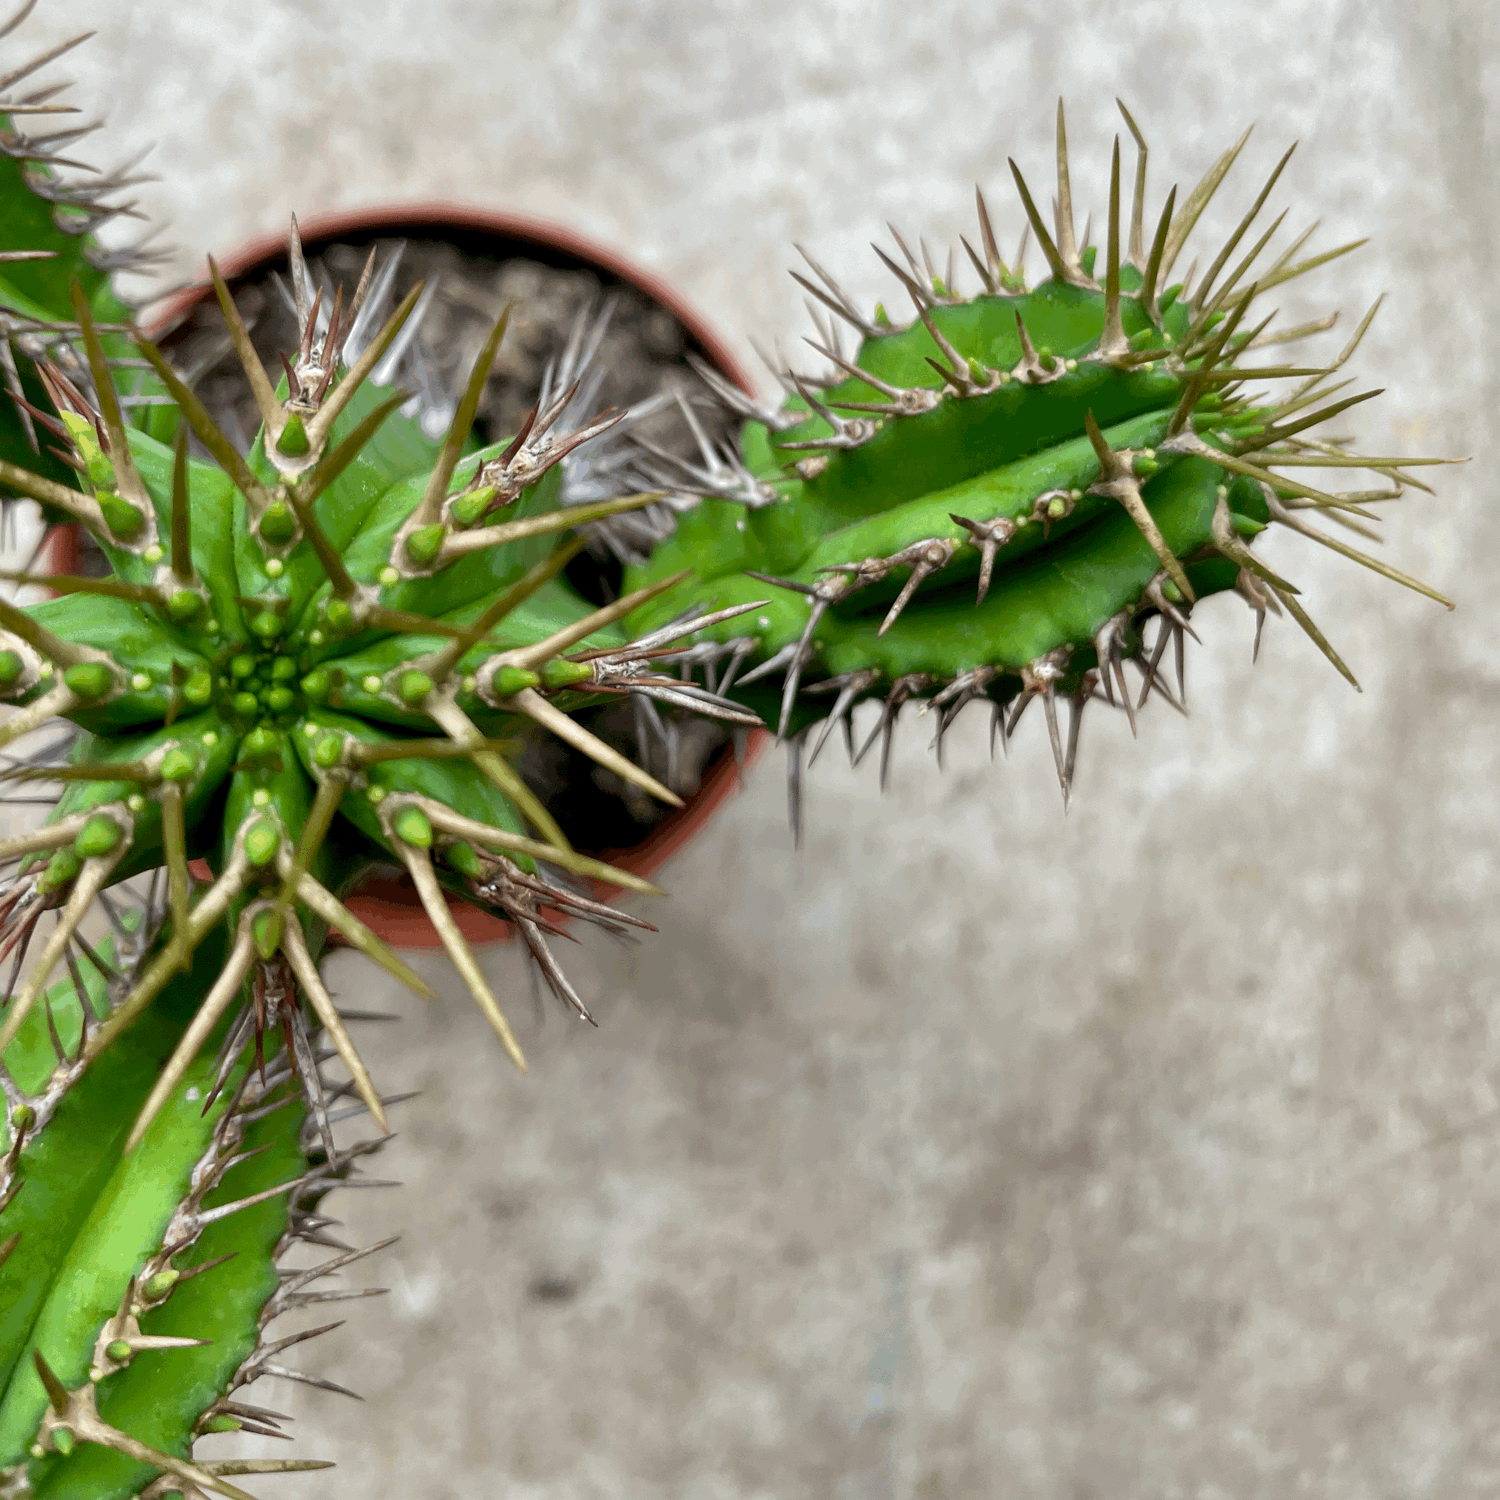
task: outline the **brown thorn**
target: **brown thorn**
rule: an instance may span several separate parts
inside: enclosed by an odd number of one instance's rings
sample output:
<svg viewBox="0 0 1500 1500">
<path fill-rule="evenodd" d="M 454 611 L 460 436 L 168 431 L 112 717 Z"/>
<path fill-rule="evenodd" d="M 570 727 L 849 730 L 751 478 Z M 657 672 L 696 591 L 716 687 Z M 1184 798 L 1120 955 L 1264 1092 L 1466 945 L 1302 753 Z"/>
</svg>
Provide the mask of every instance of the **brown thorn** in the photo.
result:
<svg viewBox="0 0 1500 1500">
<path fill-rule="evenodd" d="M 1129 346 L 1124 334 L 1121 316 L 1120 269 L 1120 144 L 1117 136 L 1113 146 L 1109 195 L 1104 324 L 1096 356 L 1105 361 L 1128 350 Z"/>
<path fill-rule="evenodd" d="M 1057 716 L 1054 685 L 1049 681 L 1040 693 L 1042 699 L 1055 766 L 1066 810 L 1069 798 L 1065 761 Z"/>
<path fill-rule="evenodd" d="M 1063 259 L 1056 245 L 1044 226 L 1031 194 L 1016 163 L 1011 159 L 1009 164 L 1031 228 L 1036 237 L 1055 279 L 1074 284 L 1078 284 L 1073 273 Z"/>
<path fill-rule="evenodd" d="M 1313 528 L 1286 508 L 1273 491 L 1265 496 L 1271 515 L 1280 523 L 1390 580 L 1443 604 L 1451 611 L 1455 608 L 1455 603 L 1431 587 L 1383 562 Z"/>
<path fill-rule="evenodd" d="M 1131 225 L 1127 261 L 1138 270 L 1143 269 L 1145 262 L 1143 238 L 1144 206 L 1148 155 L 1147 143 L 1126 106 L 1117 98 L 1116 103 L 1131 133 L 1137 148 L 1137 162 L 1134 183 Z"/>
<path fill-rule="evenodd" d="M 283 419 L 282 407 L 258 354 L 255 350 L 247 327 L 214 258 L 211 254 L 207 259 L 210 279 L 235 350 L 262 422 L 268 428 L 268 442 L 278 435 Z M 289 383 L 289 396 L 295 394 L 296 385 L 288 365 Z"/>
<path fill-rule="evenodd" d="M 800 732 L 787 740 L 788 815 L 795 848 L 800 849 L 803 835 L 803 763 L 802 756 L 805 734 Z"/>
<path fill-rule="evenodd" d="M 977 211 L 982 243 L 989 275 L 996 283 L 995 290 L 1006 275 L 1007 270 L 999 252 L 989 212 L 981 189 L 976 185 L 975 193 Z"/>
<path fill-rule="evenodd" d="M 1205 302 L 1215 279 L 1240 241 L 1262 209 L 1269 195 L 1297 147 L 1296 141 L 1286 151 L 1269 176 L 1255 200 L 1236 228 L 1223 245 L 1197 288 L 1196 301 L 1201 305 Z"/>
<path fill-rule="evenodd" d="M 1074 278 L 1083 276 L 1075 234 L 1066 135 L 1064 101 L 1059 97 L 1056 116 L 1056 169 L 1058 198 L 1056 208 L 1057 243 L 1059 256 Z"/>
<path fill-rule="evenodd" d="M 998 517 L 989 521 L 981 521 L 951 513 L 949 518 L 969 531 L 972 543 L 981 550 L 981 560 L 976 601 L 976 608 L 983 603 L 989 589 L 997 551 L 1013 538 L 1017 530 L 1016 524 L 1010 517 Z"/>
<path fill-rule="evenodd" d="M 960 242 L 979 276 L 985 292 L 992 295 L 998 293 L 999 285 L 994 279 L 988 269 L 966 237 L 961 235 Z"/>
<path fill-rule="evenodd" d="M 1190 193 L 1181 211 L 1175 218 L 1164 246 L 1160 271 L 1163 277 L 1168 275 L 1194 226 L 1244 147 L 1254 126 L 1244 132 L 1240 139 L 1221 156 Z"/>
<path fill-rule="evenodd" d="M 1155 325 L 1160 326 L 1161 314 L 1157 302 L 1157 284 L 1161 274 L 1164 249 L 1174 209 L 1177 190 L 1175 186 L 1169 191 L 1142 276 L 1142 282 L 1137 294 L 1139 304 Z"/>
<path fill-rule="evenodd" d="M 507 302 L 477 355 L 415 516 L 412 524 L 420 525 L 437 520 L 455 468 L 468 438 L 495 358 L 508 326 L 512 305 Z"/>
<path fill-rule="evenodd" d="M 882 636 L 894 625 L 919 586 L 933 573 L 950 563 L 957 550 L 957 544 L 950 539 L 936 538 L 910 546 L 888 562 L 911 560 L 911 573 L 877 630 L 877 637 Z"/>
</svg>

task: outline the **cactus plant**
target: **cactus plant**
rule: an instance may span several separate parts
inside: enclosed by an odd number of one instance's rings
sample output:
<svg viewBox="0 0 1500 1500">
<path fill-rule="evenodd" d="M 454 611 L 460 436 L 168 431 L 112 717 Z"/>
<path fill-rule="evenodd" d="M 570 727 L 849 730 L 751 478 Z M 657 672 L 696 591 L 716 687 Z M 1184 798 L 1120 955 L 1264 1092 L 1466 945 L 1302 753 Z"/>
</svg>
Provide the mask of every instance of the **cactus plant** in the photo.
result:
<svg viewBox="0 0 1500 1500">
<path fill-rule="evenodd" d="M 813 261 L 808 291 L 861 336 L 851 355 L 823 330 L 832 377 L 789 375 L 790 395 L 775 412 L 719 386 L 744 420 L 738 446 L 685 465 L 643 445 L 634 464 L 645 489 L 579 505 L 559 503 L 560 460 L 614 422 L 573 418 L 563 391 L 506 442 L 473 448 L 473 410 L 506 321 L 495 324 L 442 441 L 428 442 L 369 378 L 413 311 L 410 296 L 381 323 L 368 268 L 347 307 L 312 294 L 294 227 L 289 252 L 301 334 L 278 386 L 261 364 L 213 262 L 209 274 L 262 421 L 254 447 L 241 454 L 110 291 L 89 236 L 109 206 L 48 174 L 52 141 L 13 128 L 54 97 L 13 92 L 46 57 L 0 81 L 4 136 L 6 379 L 16 407 L 0 437 L 0 485 L 88 528 L 108 560 L 108 577 L 50 579 L 58 598 L 24 607 L 0 601 L 0 748 L 68 726 L 2 774 L 63 789 L 41 826 L 1 841 L 0 958 L 15 955 L 0 1021 L 6 1115 L 0 1187 L 0 1495 L 245 1495 L 236 1478 L 290 1464 L 195 1459 L 192 1443 L 208 1431 L 274 1431 L 276 1418 L 238 1395 L 259 1372 L 287 1373 L 266 1324 L 364 1251 L 341 1251 L 309 1271 L 277 1274 L 289 1244 L 327 1242 L 316 1202 L 380 1142 L 341 1143 L 334 1129 L 351 1112 L 386 1128 L 385 1107 L 317 968 L 332 933 L 423 994 L 428 989 L 339 899 L 374 861 L 403 863 L 473 998 L 519 1065 L 515 1036 L 447 908 L 450 895 L 508 915 L 561 998 L 588 1016 L 544 943 L 557 911 L 616 927 L 641 924 L 563 883 L 568 874 L 650 889 L 574 849 L 509 759 L 516 725 L 536 723 L 665 801 L 673 795 L 569 716 L 606 693 L 638 692 L 740 723 L 768 720 L 796 749 L 821 720 L 813 755 L 865 697 L 884 703 L 867 751 L 914 697 L 939 710 L 937 737 L 968 702 L 986 700 L 1003 735 L 1041 697 L 1066 798 L 1084 706 L 1099 698 L 1131 715 L 1152 692 L 1176 702 L 1161 667 L 1204 594 L 1236 588 L 1258 616 L 1284 608 L 1348 677 L 1291 584 L 1254 555 L 1253 538 L 1273 523 L 1312 537 L 1415 589 L 1432 591 L 1310 524 L 1309 514 L 1362 532 L 1422 461 L 1354 454 L 1314 430 L 1358 400 L 1327 390 L 1369 322 L 1329 366 L 1248 365 L 1252 350 L 1289 343 L 1329 322 L 1276 334 L 1250 310 L 1266 290 L 1351 248 L 1297 260 L 1303 240 L 1258 270 L 1270 233 L 1240 254 L 1281 167 L 1194 286 L 1166 284 L 1192 229 L 1241 148 L 1226 153 L 1178 210 L 1173 194 L 1148 235 L 1142 144 L 1128 229 L 1115 144 L 1103 274 L 1074 229 L 1061 110 L 1056 224 L 1046 228 L 1019 173 L 1015 181 L 1051 274 L 1034 288 L 1001 256 L 981 197 L 980 294 L 962 298 L 926 254 L 888 261 L 917 308 L 907 327 L 861 311 Z M 650 507 L 664 493 L 680 511 L 613 605 L 591 610 L 561 578 L 586 526 Z M 1333 494 L 1297 477 L 1326 467 L 1374 470 L 1380 489 Z M 660 675 L 661 658 L 706 673 L 704 686 Z M 1275 380 L 1295 383 L 1275 399 L 1246 391 Z"/>
</svg>

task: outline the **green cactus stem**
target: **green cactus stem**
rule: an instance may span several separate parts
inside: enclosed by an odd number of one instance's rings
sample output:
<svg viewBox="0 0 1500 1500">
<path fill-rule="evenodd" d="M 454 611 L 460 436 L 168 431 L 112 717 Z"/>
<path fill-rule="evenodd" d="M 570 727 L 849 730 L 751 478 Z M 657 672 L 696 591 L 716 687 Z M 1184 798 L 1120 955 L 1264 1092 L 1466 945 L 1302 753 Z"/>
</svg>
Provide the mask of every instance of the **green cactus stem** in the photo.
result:
<svg viewBox="0 0 1500 1500">
<path fill-rule="evenodd" d="M 1146 145 L 1127 112 L 1138 153 L 1131 217 L 1122 215 L 1120 141 L 1114 143 L 1103 256 L 1076 241 L 1062 104 L 1058 105 L 1056 218 L 1046 225 L 1015 163 L 1014 181 L 1048 274 L 1035 285 L 1001 255 L 983 195 L 978 195 L 980 248 L 962 242 L 981 288 L 972 298 L 957 294 L 951 258 L 943 275 L 898 239 L 898 258 L 876 251 L 914 304 L 914 321 L 898 328 L 881 308 L 868 317 L 814 260 L 797 280 L 835 320 L 808 342 L 834 366 L 821 380 L 786 371 L 787 399 L 777 411 L 760 408 L 719 379 L 719 395 L 744 418 L 737 452 L 705 447 L 698 465 L 643 452 L 639 474 L 698 502 L 626 584 L 638 588 L 690 569 L 695 580 L 662 592 L 627 621 L 644 634 L 690 604 L 712 612 L 774 589 L 769 605 L 693 634 L 689 658 L 715 690 L 763 711 L 800 758 L 803 733 L 822 719 L 812 756 L 861 701 L 882 701 L 880 721 L 855 758 L 882 741 L 882 779 L 900 706 L 916 697 L 937 711 L 937 743 L 964 705 L 987 701 L 997 734 L 1008 735 L 1033 698 L 1042 701 L 1065 802 L 1070 794 L 1083 709 L 1098 700 L 1134 715 L 1152 694 L 1177 702 L 1160 666 L 1170 645 L 1179 665 L 1196 598 L 1235 589 L 1256 615 L 1256 650 L 1266 612 L 1290 614 L 1346 680 L 1355 677 L 1309 615 L 1295 586 L 1256 556 L 1253 540 L 1270 526 L 1290 530 L 1447 605 L 1437 592 L 1327 530 L 1329 524 L 1369 537 L 1378 504 L 1395 499 L 1429 460 L 1356 453 L 1317 429 L 1377 392 L 1339 396 L 1333 381 L 1357 348 L 1375 309 L 1331 362 L 1292 364 L 1279 351 L 1331 326 L 1333 318 L 1278 332 L 1257 310 L 1269 291 L 1356 248 L 1353 244 L 1302 256 L 1307 234 L 1272 252 L 1279 218 L 1257 239 L 1253 228 L 1291 153 L 1281 159 L 1236 227 L 1191 285 L 1170 280 L 1196 222 L 1245 146 L 1242 137 L 1179 205 L 1174 189 L 1153 225 L 1145 216 Z M 1323 470 L 1368 470 L 1377 487 L 1331 493 L 1320 485 Z M 858 348 L 845 354 L 836 324 L 852 327 Z M 1058 700 L 1072 710 L 1066 730 L 1059 723 Z"/>
</svg>

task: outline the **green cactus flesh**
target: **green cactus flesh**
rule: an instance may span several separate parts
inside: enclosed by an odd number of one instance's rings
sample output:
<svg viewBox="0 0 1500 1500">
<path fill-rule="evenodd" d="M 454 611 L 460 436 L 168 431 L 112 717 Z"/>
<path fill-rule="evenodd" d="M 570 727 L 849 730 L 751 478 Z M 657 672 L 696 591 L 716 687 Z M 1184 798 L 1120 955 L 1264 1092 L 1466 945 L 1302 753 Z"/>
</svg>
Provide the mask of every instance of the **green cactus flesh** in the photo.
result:
<svg viewBox="0 0 1500 1500">
<path fill-rule="evenodd" d="M 1310 523 L 1313 516 L 1369 536 L 1373 503 L 1394 498 L 1421 460 L 1356 454 L 1314 430 L 1366 396 L 1334 397 L 1333 381 L 1370 321 L 1329 365 L 1302 366 L 1252 357 L 1329 327 L 1332 319 L 1278 334 L 1254 310 L 1268 290 L 1355 247 L 1297 258 L 1306 235 L 1273 260 L 1252 226 L 1287 158 L 1195 285 L 1166 284 L 1196 221 L 1245 142 L 1227 152 L 1179 208 L 1172 193 L 1153 230 L 1143 219 L 1145 148 L 1140 149 L 1132 222 L 1122 227 L 1119 141 L 1115 143 L 1104 256 L 1076 245 L 1061 105 L 1058 112 L 1058 213 L 1049 231 L 1016 171 L 1025 212 L 1052 274 L 1034 287 L 1003 261 L 981 196 L 982 253 L 964 242 L 982 286 L 970 299 L 907 252 L 904 265 L 882 254 L 918 311 L 911 325 L 895 328 L 882 307 L 868 318 L 818 265 L 802 284 L 859 337 L 852 356 L 839 351 L 836 323 L 814 344 L 836 367 L 821 383 L 788 373 L 789 396 L 778 412 L 759 410 L 727 388 L 722 392 L 746 417 L 736 455 L 704 451 L 702 465 L 653 464 L 653 478 L 706 498 L 627 580 L 635 588 L 690 568 L 695 578 L 655 597 L 626 622 L 646 632 L 691 603 L 709 611 L 771 597 L 757 610 L 692 637 L 713 686 L 762 712 L 795 742 L 813 721 L 825 720 L 813 753 L 860 700 L 881 697 L 885 744 L 902 701 L 920 695 L 939 708 L 939 735 L 965 703 L 986 699 L 1005 733 L 1034 696 L 1042 698 L 1066 800 L 1083 706 L 1098 698 L 1133 714 L 1139 705 L 1123 665 L 1133 660 L 1145 679 L 1139 695 L 1172 695 L 1158 669 L 1169 639 L 1181 644 L 1195 598 L 1236 588 L 1262 621 L 1267 610 L 1289 612 L 1346 678 L 1355 679 L 1306 612 L 1294 586 L 1258 560 L 1249 544 L 1270 525 L 1284 525 L 1440 601 L 1437 593 Z M 1374 470 L 1379 487 L 1335 495 L 1317 486 L 1324 470 Z M 1074 722 L 1059 732 L 1057 697 L 1069 700 Z"/>
<path fill-rule="evenodd" d="M 190 1442 L 201 1433 L 257 1423 L 229 1394 L 260 1372 L 271 1348 L 258 1338 L 262 1325 L 297 1304 L 298 1288 L 277 1278 L 274 1257 L 304 1230 L 311 1204 L 330 1184 L 328 1160 L 308 1161 L 301 1093 L 282 1058 L 261 1073 L 238 1062 L 221 1078 L 211 1060 L 194 1064 L 133 1152 L 122 1152 L 132 1113 L 143 1105 L 180 1035 L 182 1018 L 169 1003 L 149 1014 L 91 1068 L 81 1053 L 90 1014 L 108 1012 L 106 976 L 85 962 L 24 1023 L 6 1056 L 8 1106 L 0 1194 L 9 1196 L 0 1291 L 0 1451 L 33 1496 L 93 1500 L 139 1492 L 244 1495 L 229 1479 L 245 1465 L 190 1459 Z M 105 964 L 123 969 L 147 950 L 146 913 L 132 909 L 99 953 Z M 170 998 L 179 1007 L 213 978 L 223 945 L 207 943 Z M 253 1466 L 268 1471 L 320 1466 L 294 1461 Z"/>
</svg>

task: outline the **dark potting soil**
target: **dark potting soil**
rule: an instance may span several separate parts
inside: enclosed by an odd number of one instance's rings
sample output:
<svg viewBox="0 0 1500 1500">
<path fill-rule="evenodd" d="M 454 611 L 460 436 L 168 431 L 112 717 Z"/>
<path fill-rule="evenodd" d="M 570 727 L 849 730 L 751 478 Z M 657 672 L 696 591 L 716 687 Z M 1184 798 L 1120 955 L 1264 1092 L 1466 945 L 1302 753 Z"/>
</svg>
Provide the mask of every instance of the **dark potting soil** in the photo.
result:
<svg viewBox="0 0 1500 1500">
<path fill-rule="evenodd" d="M 509 324 L 480 404 L 475 430 L 485 444 L 513 434 L 537 401 L 547 364 L 561 355 L 580 316 L 610 297 L 614 310 L 596 360 L 604 372 L 594 408 L 631 407 L 664 390 L 681 390 L 712 438 L 728 432 L 728 421 L 685 359 L 690 351 L 703 354 L 671 311 L 638 289 L 587 267 L 511 255 L 489 256 L 444 241 L 384 239 L 305 246 L 315 286 L 324 278 L 352 295 L 371 244 L 377 246 L 377 268 L 404 243 L 391 306 L 419 281 L 438 286 L 415 340 L 420 356 L 416 381 L 403 374 L 402 385 L 420 395 L 429 435 L 440 435 L 482 342 L 505 304 L 513 305 Z M 576 848 L 598 853 L 625 852 L 642 844 L 672 810 L 548 733 L 532 730 L 517 766 Z M 687 800 L 696 794 L 711 765 L 733 753 L 730 734 L 715 722 L 661 707 L 656 719 L 625 697 L 577 715 L 583 724 Z M 250 393 L 229 343 L 217 305 L 211 297 L 197 305 L 163 342 L 220 424 L 242 448 L 248 448 L 259 423 Z M 297 343 L 295 318 L 271 273 L 287 274 L 284 260 L 233 283 L 234 294 L 263 362 L 274 374 Z M 617 598 L 623 567 L 607 546 L 596 542 L 569 567 L 567 578 L 585 599 L 597 604 Z M 694 458 L 697 444 L 673 402 L 634 429 L 659 446 Z"/>
</svg>

